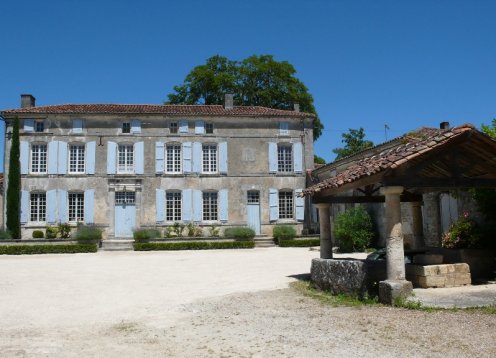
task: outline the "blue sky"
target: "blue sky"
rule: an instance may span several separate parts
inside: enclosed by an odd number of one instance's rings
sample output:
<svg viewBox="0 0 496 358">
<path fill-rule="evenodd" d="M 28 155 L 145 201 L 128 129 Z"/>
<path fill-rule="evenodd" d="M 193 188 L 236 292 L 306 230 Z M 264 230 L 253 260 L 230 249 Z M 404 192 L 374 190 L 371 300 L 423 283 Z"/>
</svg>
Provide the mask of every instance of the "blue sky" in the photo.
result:
<svg viewBox="0 0 496 358">
<path fill-rule="evenodd" d="M 316 108 L 325 127 L 322 137 L 315 143 L 315 152 L 329 161 L 334 158 L 332 149 L 341 146 L 341 134 L 351 128 L 364 127 L 368 138 L 378 144 L 385 140 L 385 123 L 390 129 L 387 134 L 389 139 L 421 126 L 438 126 L 443 120 L 455 125 L 469 122 L 479 126 L 496 118 L 496 1 L 488 0 L 364 0 L 299 0 L 221 0 L 141 1 L 119 0 L 67 0 L 35 1 L 3 0 L 0 4 L 1 21 L 0 34 L 0 109 L 19 107 L 20 93 L 33 93 L 39 105 L 75 103 L 162 103 L 175 85 L 180 84 L 191 69 L 216 53 L 238 61 L 254 54 L 272 54 L 278 60 L 286 60 L 295 66 L 298 78 L 304 82 L 314 97 Z"/>
</svg>

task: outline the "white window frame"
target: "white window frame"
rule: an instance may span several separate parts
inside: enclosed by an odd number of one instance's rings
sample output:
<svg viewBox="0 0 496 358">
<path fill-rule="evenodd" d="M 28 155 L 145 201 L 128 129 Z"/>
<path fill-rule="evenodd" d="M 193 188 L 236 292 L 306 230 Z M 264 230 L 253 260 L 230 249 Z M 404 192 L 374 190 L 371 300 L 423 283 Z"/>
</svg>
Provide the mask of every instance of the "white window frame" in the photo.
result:
<svg viewBox="0 0 496 358">
<path fill-rule="evenodd" d="M 294 196 L 294 192 L 291 190 L 282 189 L 284 190 L 279 190 L 278 195 L 279 219 L 284 220 L 294 220 L 294 207 L 295 203 Z"/>
<path fill-rule="evenodd" d="M 165 146 L 165 172 L 171 174 L 176 174 L 182 172 L 182 147 L 180 143 L 167 143 Z"/>
<path fill-rule="evenodd" d="M 47 160 L 47 143 L 32 143 L 30 150 L 30 173 L 35 174 L 46 174 L 48 165 Z"/>
<path fill-rule="evenodd" d="M 179 191 L 166 191 L 165 198 L 165 221 L 170 222 L 180 222 L 182 219 L 182 193 Z"/>
<path fill-rule="evenodd" d="M 68 192 L 68 221 L 72 223 L 84 222 L 84 192 Z"/>
<path fill-rule="evenodd" d="M 117 152 L 117 174 L 134 174 L 134 164 L 135 160 L 134 155 L 134 144 L 127 144 L 123 143 L 118 145 Z"/>
<path fill-rule="evenodd" d="M 293 162 L 293 146 L 288 143 L 282 143 L 277 145 L 277 166 L 278 172 L 284 173 L 288 173 L 293 172 L 294 165 Z"/>
<path fill-rule="evenodd" d="M 69 144 L 68 169 L 68 174 L 84 174 L 86 169 L 85 167 L 86 157 L 86 149 L 84 144 L 78 143 Z M 76 170 L 71 170 L 73 166 Z"/>
<path fill-rule="evenodd" d="M 46 208 L 47 210 L 46 201 L 46 192 L 30 192 L 29 211 L 29 216 L 30 222 L 42 223 L 46 223 Z"/>
<path fill-rule="evenodd" d="M 202 194 L 202 221 L 207 222 L 217 222 L 219 217 L 219 196 L 217 191 L 203 191 Z"/>
<path fill-rule="evenodd" d="M 206 173 L 211 174 L 218 172 L 218 144 L 206 143 L 202 145 L 202 173 Z"/>
</svg>

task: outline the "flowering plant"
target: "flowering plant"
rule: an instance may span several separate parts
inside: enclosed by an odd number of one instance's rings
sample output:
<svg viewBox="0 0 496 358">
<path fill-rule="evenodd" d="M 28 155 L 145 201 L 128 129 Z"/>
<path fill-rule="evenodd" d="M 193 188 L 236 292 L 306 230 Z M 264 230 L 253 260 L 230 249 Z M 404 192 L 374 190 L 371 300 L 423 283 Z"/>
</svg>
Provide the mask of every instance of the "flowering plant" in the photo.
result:
<svg viewBox="0 0 496 358">
<path fill-rule="evenodd" d="M 447 232 L 443 235 L 442 242 L 442 247 L 447 248 L 453 249 L 470 248 L 475 248 L 479 245 L 480 237 L 479 229 L 476 222 L 469 217 L 469 213 L 465 212 L 457 221 L 452 224 Z"/>
</svg>

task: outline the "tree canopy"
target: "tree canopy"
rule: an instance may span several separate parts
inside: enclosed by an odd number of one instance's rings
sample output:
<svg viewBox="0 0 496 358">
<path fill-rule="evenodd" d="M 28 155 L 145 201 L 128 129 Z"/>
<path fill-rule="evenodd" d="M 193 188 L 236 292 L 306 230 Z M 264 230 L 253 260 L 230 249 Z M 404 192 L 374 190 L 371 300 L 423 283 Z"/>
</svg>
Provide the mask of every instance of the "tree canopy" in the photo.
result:
<svg viewBox="0 0 496 358">
<path fill-rule="evenodd" d="M 184 83 L 173 87 L 174 92 L 168 95 L 167 104 L 223 104 L 225 93 L 234 93 L 234 105 L 261 106 L 292 111 L 295 103 L 300 104 L 300 111 L 317 114 L 313 102 L 313 98 L 304 84 L 295 76 L 296 72 L 295 67 L 286 61 L 277 61 L 270 55 L 251 56 L 241 61 L 234 61 L 220 55 L 216 55 L 207 59 L 205 64 L 194 67 L 186 77 Z M 320 136 L 323 128 L 322 124 L 317 116 L 314 122 L 314 140 Z"/>
<path fill-rule="evenodd" d="M 349 133 L 342 133 L 342 142 L 346 145 L 342 148 L 336 148 L 331 151 L 337 155 L 336 160 L 344 158 L 358 152 L 371 147 L 374 145 L 372 141 L 365 140 L 365 134 L 364 130 L 361 126 L 359 129 L 349 129 Z"/>
</svg>

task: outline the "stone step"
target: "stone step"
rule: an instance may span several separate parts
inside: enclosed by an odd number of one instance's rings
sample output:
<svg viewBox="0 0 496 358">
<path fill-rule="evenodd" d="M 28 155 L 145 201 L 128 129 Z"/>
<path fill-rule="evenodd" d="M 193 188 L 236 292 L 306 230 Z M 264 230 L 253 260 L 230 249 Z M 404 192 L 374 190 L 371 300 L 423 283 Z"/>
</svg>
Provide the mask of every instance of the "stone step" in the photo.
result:
<svg viewBox="0 0 496 358">
<path fill-rule="evenodd" d="M 131 251 L 133 250 L 133 246 L 134 240 L 120 239 L 108 239 L 102 241 L 102 245 L 101 249 L 105 251 Z"/>
<path fill-rule="evenodd" d="M 265 235 L 263 236 L 257 236 L 254 238 L 255 246 L 256 247 L 274 247 L 276 246 L 274 242 L 272 237 L 268 237 Z"/>
</svg>

